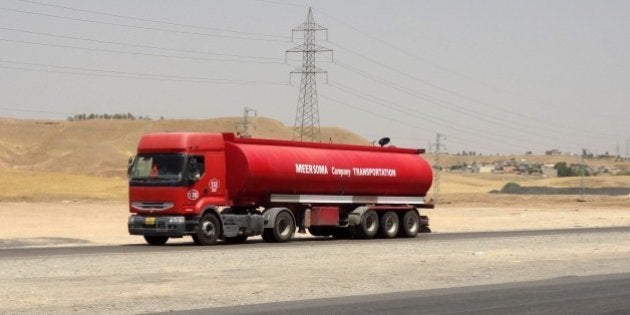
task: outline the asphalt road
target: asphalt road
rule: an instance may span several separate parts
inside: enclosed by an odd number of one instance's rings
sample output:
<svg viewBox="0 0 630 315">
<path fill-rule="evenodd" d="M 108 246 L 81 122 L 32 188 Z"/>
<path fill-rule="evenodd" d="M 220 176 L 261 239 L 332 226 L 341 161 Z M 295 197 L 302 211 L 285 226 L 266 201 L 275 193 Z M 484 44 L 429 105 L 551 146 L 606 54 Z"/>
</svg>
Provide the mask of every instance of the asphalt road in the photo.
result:
<svg viewBox="0 0 630 315">
<path fill-rule="evenodd" d="M 340 314 L 502 314 L 630 314 L 630 273 L 580 277 L 566 277 L 540 281 L 512 283 L 505 284 L 403 292 L 383 294 L 259 304 L 231 307 L 201 309 L 164 313 L 167 314 Z"/>
<path fill-rule="evenodd" d="M 141 237 L 137 237 L 139 243 L 135 244 L 105 246 L 94 246 L 86 245 L 66 247 L 22 247 L 11 245 L 0 246 L 0 259 L 9 259 L 25 257 L 60 256 L 106 254 L 146 253 L 159 252 L 182 252 L 193 251 L 230 250 L 247 247 L 268 247 L 305 246 L 319 246 L 335 244 L 346 244 L 350 242 L 415 242 L 461 240 L 474 239 L 505 238 L 560 235 L 600 233 L 630 233 L 630 225 L 622 227 L 584 228 L 541 230 L 511 231 L 481 232 L 447 233 L 435 233 L 419 234 L 416 238 L 410 239 L 399 238 L 395 239 L 347 240 L 337 240 L 330 238 L 311 237 L 303 238 L 297 238 L 288 243 L 267 243 L 260 240 L 249 240 L 243 244 L 222 244 L 215 246 L 196 246 L 192 243 L 182 243 L 168 244 L 164 246 L 149 246 L 144 243 Z"/>
</svg>

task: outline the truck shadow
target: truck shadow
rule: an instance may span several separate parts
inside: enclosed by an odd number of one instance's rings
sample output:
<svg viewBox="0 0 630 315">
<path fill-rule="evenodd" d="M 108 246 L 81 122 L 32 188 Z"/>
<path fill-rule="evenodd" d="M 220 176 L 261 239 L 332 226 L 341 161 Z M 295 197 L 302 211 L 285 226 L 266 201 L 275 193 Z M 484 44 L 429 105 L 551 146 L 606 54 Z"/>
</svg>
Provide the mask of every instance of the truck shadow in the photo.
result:
<svg viewBox="0 0 630 315">
<path fill-rule="evenodd" d="M 198 247 L 202 248 L 223 247 L 231 247 L 236 246 L 240 247 L 255 246 L 263 244 L 268 245 L 278 245 L 301 244 L 306 244 L 310 243 L 317 244 L 331 242 L 338 242 L 351 241 L 356 242 L 380 240 L 400 240 L 400 238 L 388 239 L 381 238 L 369 239 L 339 238 L 315 236 L 304 236 L 302 237 L 294 238 L 287 242 L 282 243 L 266 242 L 260 238 L 250 239 L 242 243 L 228 243 L 220 240 L 216 245 L 204 246 L 196 245 L 191 239 L 190 242 L 186 242 L 180 239 L 176 242 L 167 244 L 160 246 L 153 246 L 145 243 L 129 244 L 120 245 L 127 247 L 153 247 L 157 248 L 162 247 Z"/>
</svg>

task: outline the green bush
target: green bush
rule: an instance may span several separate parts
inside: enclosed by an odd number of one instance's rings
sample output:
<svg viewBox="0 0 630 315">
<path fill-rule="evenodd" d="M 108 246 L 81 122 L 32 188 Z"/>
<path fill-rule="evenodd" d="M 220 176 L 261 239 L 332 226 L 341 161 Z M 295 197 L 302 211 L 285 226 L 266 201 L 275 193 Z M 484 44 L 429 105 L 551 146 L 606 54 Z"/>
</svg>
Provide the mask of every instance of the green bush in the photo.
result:
<svg viewBox="0 0 630 315">
<path fill-rule="evenodd" d="M 518 183 L 514 182 L 509 182 L 505 184 L 501 190 L 503 192 L 514 192 L 518 191 L 521 187 Z"/>
</svg>

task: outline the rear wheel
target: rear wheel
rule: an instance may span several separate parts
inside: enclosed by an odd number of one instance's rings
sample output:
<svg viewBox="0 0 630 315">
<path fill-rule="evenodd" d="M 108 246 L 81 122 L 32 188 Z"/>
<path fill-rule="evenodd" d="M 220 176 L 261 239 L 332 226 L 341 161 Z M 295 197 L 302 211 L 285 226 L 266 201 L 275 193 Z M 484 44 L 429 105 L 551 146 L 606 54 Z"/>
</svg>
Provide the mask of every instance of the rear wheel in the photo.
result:
<svg viewBox="0 0 630 315">
<path fill-rule="evenodd" d="M 149 236 L 145 235 L 144 238 L 147 243 L 151 245 L 158 246 L 165 245 L 169 238 L 168 236 Z"/>
<path fill-rule="evenodd" d="M 378 216 L 376 212 L 372 210 L 369 210 L 362 214 L 361 220 L 359 225 L 353 227 L 353 233 L 358 237 L 367 239 L 372 238 L 376 235 L 378 231 L 379 221 Z"/>
<path fill-rule="evenodd" d="M 262 236 L 264 241 L 271 242 L 284 242 L 289 241 L 292 237 L 295 231 L 296 226 L 291 215 L 287 211 L 283 211 L 278 213 L 275 219 L 274 223 L 274 227 L 271 229 L 265 229 Z"/>
<path fill-rule="evenodd" d="M 221 234 L 221 228 L 219 219 L 215 215 L 211 213 L 206 213 L 201 219 L 199 225 L 199 229 L 196 235 L 192 236 L 195 243 L 199 245 L 212 245 L 216 244 L 218 239 Z"/>
<path fill-rule="evenodd" d="M 416 237 L 420 229 L 420 218 L 416 210 L 412 210 L 405 212 L 402 219 L 402 223 L 400 228 L 399 235 L 403 237 L 410 237 L 408 238 Z"/>
<path fill-rule="evenodd" d="M 384 213 L 380 220 L 380 227 L 379 231 L 381 236 L 387 238 L 395 238 L 399 230 L 399 219 L 397 214 L 392 211 Z"/>
</svg>

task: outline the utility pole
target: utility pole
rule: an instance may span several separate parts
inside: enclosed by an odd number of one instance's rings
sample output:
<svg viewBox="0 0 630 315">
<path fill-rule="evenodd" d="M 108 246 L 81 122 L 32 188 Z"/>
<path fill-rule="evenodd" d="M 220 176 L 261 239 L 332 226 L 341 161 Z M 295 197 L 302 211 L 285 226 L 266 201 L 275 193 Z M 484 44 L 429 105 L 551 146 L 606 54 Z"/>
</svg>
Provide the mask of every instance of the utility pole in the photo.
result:
<svg viewBox="0 0 630 315">
<path fill-rule="evenodd" d="M 626 139 L 625 152 L 625 159 L 629 159 L 630 157 L 630 139 Z"/>
<path fill-rule="evenodd" d="M 440 133 L 436 133 L 436 142 L 434 146 L 434 153 L 435 157 L 434 170 L 435 175 L 434 184 L 434 204 L 438 204 L 440 197 L 440 182 L 441 172 L 442 168 L 440 164 L 440 158 L 441 150 L 447 148 L 442 142 L 442 140 L 446 140 L 446 136 Z"/>
<path fill-rule="evenodd" d="M 587 152 L 587 149 L 583 149 L 582 151 L 580 169 L 580 197 L 577 201 L 585 201 L 584 197 L 585 183 L 585 160 Z"/>
<path fill-rule="evenodd" d="M 315 66 L 315 56 L 317 52 L 333 52 L 331 49 L 315 44 L 315 32 L 320 31 L 326 31 L 327 38 L 327 28 L 315 23 L 311 7 L 309 7 L 306 19 L 306 21 L 292 30 L 292 39 L 294 32 L 303 32 L 303 44 L 286 51 L 286 53 L 301 53 L 303 59 L 301 67 L 291 72 L 290 75 L 297 73 L 302 74 L 298 99 L 298 104 L 295 118 L 293 140 L 319 142 L 321 141 L 316 80 L 316 75 L 319 73 L 327 74 L 327 71 L 320 69 Z"/>
<path fill-rule="evenodd" d="M 244 110 L 243 117 L 243 121 L 240 123 L 243 127 L 243 131 L 239 135 L 243 138 L 251 138 L 251 136 L 249 133 L 249 121 L 250 113 L 254 113 L 254 118 L 256 118 L 257 114 L 256 110 L 251 108 L 245 107 Z"/>
<path fill-rule="evenodd" d="M 616 146 L 616 154 L 615 159 L 617 159 L 621 158 L 620 144 L 619 141 L 617 141 Z"/>
</svg>

